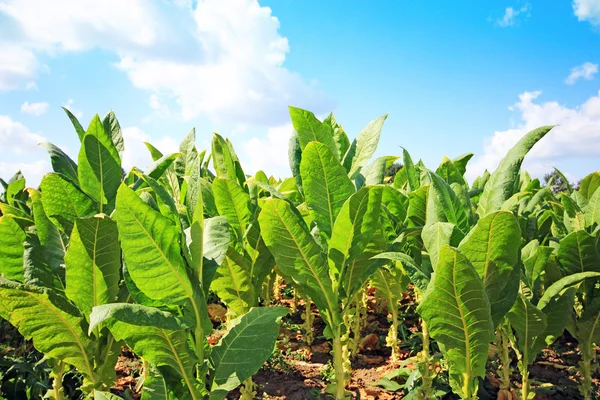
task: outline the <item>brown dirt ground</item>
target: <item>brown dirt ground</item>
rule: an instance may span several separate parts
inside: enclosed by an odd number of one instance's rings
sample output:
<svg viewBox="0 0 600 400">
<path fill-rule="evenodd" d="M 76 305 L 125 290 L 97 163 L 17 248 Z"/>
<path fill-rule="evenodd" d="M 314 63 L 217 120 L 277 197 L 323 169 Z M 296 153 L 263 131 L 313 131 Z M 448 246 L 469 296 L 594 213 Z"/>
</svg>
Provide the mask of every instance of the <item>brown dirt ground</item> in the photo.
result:
<svg viewBox="0 0 600 400">
<path fill-rule="evenodd" d="M 290 353 L 283 356 L 286 368 L 264 366 L 253 378 L 258 387 L 257 398 L 279 400 L 326 399 L 325 388 L 329 382 L 325 381 L 322 370 L 331 359 L 331 346 L 323 336 L 325 325 L 313 305 L 312 313 L 315 317 L 313 329 L 315 339 L 313 345 L 309 347 L 304 342 L 301 333 L 282 329 L 280 338 L 286 335 L 287 343 L 281 354 L 289 347 Z M 566 333 L 551 349 L 544 350 L 530 369 L 532 385 L 537 394 L 534 400 L 582 400 L 578 390 L 578 375 L 574 367 L 579 361 L 577 342 Z M 363 350 L 352 362 L 353 371 L 347 390 L 353 393 L 353 398 L 371 400 L 381 400 L 402 399 L 402 394 L 389 392 L 382 388 L 370 385 L 395 367 L 390 360 L 390 350 L 383 345 L 378 348 Z M 125 347 L 116 367 L 118 379 L 112 390 L 115 394 L 121 394 L 127 390 L 134 399 L 140 398 L 135 392 L 136 381 L 135 377 L 140 368 L 134 354 Z M 372 333 L 379 337 L 379 342 L 384 344 L 389 325 L 387 315 L 375 311 L 375 298 L 369 295 L 369 309 L 366 328 L 361 333 L 363 338 Z M 491 398 L 495 398 L 498 386 L 497 376 L 492 370 L 486 378 L 485 387 Z M 303 305 L 300 301 L 298 311 L 287 318 L 288 323 L 300 324 Z M 409 318 L 405 323 L 411 333 L 419 329 Z M 413 306 L 410 296 L 406 296 L 403 303 L 403 308 L 408 309 Z M 593 378 L 597 389 L 597 395 L 600 400 L 600 375 Z M 512 378 L 514 387 L 520 387 L 520 376 L 515 373 Z M 229 394 L 228 399 L 239 399 L 239 390 Z M 281 299 L 279 303 L 291 307 L 291 299 Z M 402 357 L 407 358 L 413 356 L 409 350 L 403 350 Z M 455 399 L 451 394 L 444 399 Z M 516 363 L 512 367 L 516 370 Z"/>
</svg>

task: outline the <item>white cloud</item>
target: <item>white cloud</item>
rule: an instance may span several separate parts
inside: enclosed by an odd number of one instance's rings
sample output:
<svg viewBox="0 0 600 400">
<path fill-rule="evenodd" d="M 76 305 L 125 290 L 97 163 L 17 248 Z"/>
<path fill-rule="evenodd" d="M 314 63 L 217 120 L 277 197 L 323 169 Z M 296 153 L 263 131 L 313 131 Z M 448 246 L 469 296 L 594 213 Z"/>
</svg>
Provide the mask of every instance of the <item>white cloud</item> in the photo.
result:
<svg viewBox="0 0 600 400">
<path fill-rule="evenodd" d="M 536 176 L 541 176 L 562 160 L 576 160 L 583 163 L 587 157 L 591 161 L 600 157 L 600 94 L 591 97 L 580 106 L 572 108 L 562 105 L 555 101 L 551 101 L 543 103 L 535 100 L 541 95 L 540 91 L 521 93 L 518 102 L 510 109 L 519 114 L 521 122 L 517 127 L 503 131 L 497 131 L 492 136 L 485 139 L 483 147 L 483 155 L 475 157 L 469 165 L 467 176 L 471 181 L 486 169 L 492 172 L 497 166 L 506 153 L 528 132 L 538 127 L 546 125 L 558 125 L 539 142 L 534 147 L 526 157 L 523 167 Z"/>
<path fill-rule="evenodd" d="M 125 148 L 122 160 L 122 165 L 125 171 L 129 171 L 134 165 L 144 171 L 153 164 L 149 151 L 145 147 L 144 142 L 149 142 L 162 152 L 163 154 L 167 154 L 177 152 L 179 147 L 178 143 L 174 138 L 167 136 L 160 138 L 157 140 L 153 139 L 147 134 L 139 128 L 134 126 L 134 127 L 123 128 L 122 132 Z"/>
<path fill-rule="evenodd" d="M 288 120 L 287 105 L 291 104 L 321 112 L 331 109 L 329 102 L 313 83 L 307 83 L 297 74 L 282 66 L 289 49 L 288 39 L 279 34 L 279 20 L 273 16 L 270 8 L 260 6 L 257 0 L 207 0 L 196 2 L 178 0 L 174 2 L 135 0 L 124 2 L 117 0 L 98 2 L 94 0 L 64 0 L 58 9 L 53 3 L 41 0 L 4 0 L 0 5 L 0 18 L 4 14 L 20 27 L 21 34 L 17 41 L 28 55 L 43 53 L 53 56 L 65 52 L 83 51 L 98 47 L 116 52 L 120 60 L 115 65 L 127 75 L 134 86 L 151 94 L 149 105 L 159 114 L 167 114 L 163 105 L 172 102 L 177 105 L 177 113 L 186 121 L 202 115 L 210 117 L 216 124 L 222 121 L 275 126 Z M 25 78 L 31 80 L 35 75 L 35 59 L 34 55 Z M 0 83 L 9 80 L 3 78 L 5 71 L 0 67 Z M 120 10 L 115 14 L 105 10 Z M 0 38 L 4 32 L 0 23 Z"/>
<path fill-rule="evenodd" d="M 2 143 L 2 150 L 3 158 L 0 162 L 0 177 L 7 179 L 19 170 L 23 172 L 29 186 L 37 186 L 44 173 L 50 171 L 50 162 L 46 159 L 40 160 L 46 152 L 38 146 L 38 143 L 47 140 L 41 135 L 31 131 L 22 124 L 5 115 L 0 115 L 0 143 Z M 29 162 L 32 157 L 38 160 Z"/>
<path fill-rule="evenodd" d="M 600 0 L 573 0 L 573 7 L 575 15 L 577 16 L 579 21 L 588 21 L 594 25 L 600 25 Z"/>
<path fill-rule="evenodd" d="M 291 172 L 289 164 L 288 151 L 289 140 L 293 130 L 291 123 L 277 127 L 269 128 L 265 138 L 252 137 L 243 146 L 241 158 L 246 173 L 255 174 L 258 170 L 262 170 L 269 175 L 273 175 L 276 177 L 283 178 L 291 176 Z"/>
<path fill-rule="evenodd" d="M 598 71 L 598 64 L 594 64 L 589 62 L 587 62 L 579 66 L 572 68 L 570 73 L 568 77 L 566 78 L 565 83 L 569 84 L 573 84 L 580 79 L 591 80 Z"/>
<path fill-rule="evenodd" d="M 38 102 L 30 103 L 26 101 L 20 107 L 22 113 L 28 114 L 36 116 L 40 116 L 44 114 L 47 110 L 49 105 L 47 102 Z"/>
<path fill-rule="evenodd" d="M 503 17 L 497 20 L 497 25 L 501 27 L 506 27 L 515 25 L 517 19 L 520 14 L 526 14 L 526 17 L 529 17 L 529 12 L 531 8 L 528 2 L 525 5 L 518 9 L 514 9 L 513 7 L 507 7 Z"/>
</svg>

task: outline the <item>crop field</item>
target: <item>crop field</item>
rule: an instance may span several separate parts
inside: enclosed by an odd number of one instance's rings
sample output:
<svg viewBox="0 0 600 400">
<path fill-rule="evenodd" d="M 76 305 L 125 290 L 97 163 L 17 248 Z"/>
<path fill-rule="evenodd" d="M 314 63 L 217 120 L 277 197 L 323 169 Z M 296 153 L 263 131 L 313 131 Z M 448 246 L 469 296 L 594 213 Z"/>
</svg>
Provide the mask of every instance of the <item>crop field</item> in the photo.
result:
<svg viewBox="0 0 600 400">
<path fill-rule="evenodd" d="M 86 128 L 65 108 L 80 144 L 76 161 L 52 143 L 44 143 L 54 170 L 44 176 L 38 188 L 29 187 L 21 172 L 1 181 L 0 216 L 0 399 L 141 399 L 145 400 L 256 399 L 600 399 L 598 357 L 600 338 L 600 171 L 592 172 L 575 185 L 556 169 L 544 183 L 520 168 L 527 154 L 554 127 L 545 125 L 526 134 L 504 157 L 497 167 L 469 183 L 464 177 L 472 153 L 445 159 L 437 166 L 427 166 L 407 151 L 373 159 L 387 115 L 375 119 L 359 132 L 347 133 L 331 114 L 321 122 L 311 111 L 289 107 L 294 132 L 289 143 L 289 177 L 273 177 L 268 171 L 246 174 L 230 140 L 214 133 L 210 149 L 197 149 L 195 129 L 182 139 L 178 152 L 165 154 L 150 143 L 135 152 L 149 152 L 155 163 L 148 169 L 122 169 L 124 142 L 120 125 L 112 110 L 103 119 L 96 115 Z"/>
</svg>

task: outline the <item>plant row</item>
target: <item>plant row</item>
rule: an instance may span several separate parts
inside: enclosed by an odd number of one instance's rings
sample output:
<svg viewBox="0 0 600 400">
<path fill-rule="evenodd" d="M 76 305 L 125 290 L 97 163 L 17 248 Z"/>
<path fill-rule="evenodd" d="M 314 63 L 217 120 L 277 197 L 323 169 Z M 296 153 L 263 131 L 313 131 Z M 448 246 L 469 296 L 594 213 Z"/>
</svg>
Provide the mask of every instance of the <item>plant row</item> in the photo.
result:
<svg viewBox="0 0 600 400">
<path fill-rule="evenodd" d="M 0 314 L 48 358 L 54 384 L 47 397 L 65 399 L 62 378 L 73 367 L 84 377 L 82 392 L 97 399 L 118 399 L 108 391 L 115 380 L 114 366 L 125 343 L 144 361 L 142 399 L 221 399 L 238 386 L 243 400 L 257 395 L 252 377 L 272 353 L 281 320 L 290 310 L 269 305 L 269 287 L 276 276 L 293 286 L 296 295 L 315 305 L 326 324 L 325 335 L 332 342 L 335 383 L 326 389 L 336 400 L 348 398 L 345 386 L 358 345 L 366 309 L 363 299 L 367 287 L 374 287 L 389 307 L 391 322 L 387 343 L 392 348 L 392 361 L 399 361 L 399 301 L 409 285 L 416 293 L 423 346 L 417 357 L 414 390 L 406 394 L 418 399 L 439 399 L 432 341 L 440 348 L 451 390 L 462 399 L 477 399 L 481 379 L 485 376 L 490 349 L 500 361 L 500 399 L 531 398 L 528 368 L 542 350 L 567 331 L 579 341 L 581 392 L 586 400 L 592 399 L 592 376 L 596 370 L 594 346 L 600 342 L 600 257 L 599 253 L 600 197 L 600 171 L 586 176 L 577 191 L 569 185 L 558 195 L 520 169 L 527 152 L 553 128 L 549 126 L 530 131 L 511 149 L 493 173 L 486 172 L 470 185 L 463 177 L 472 154 L 443 159 L 435 171 L 412 159 L 409 153 L 373 159 L 386 115 L 371 122 L 352 141 L 331 114 L 322 121 L 306 110 L 289 107 L 294 130 L 289 143 L 290 178 L 279 180 L 260 171 L 252 176 L 245 173 L 230 141 L 214 133 L 210 152 L 196 149 L 194 129 L 184 138 L 177 153 L 165 154 L 147 142 L 154 164 L 146 170 L 121 170 L 124 144 L 120 126 L 113 112 L 93 119 L 86 130 L 67 110 L 81 144 L 76 162 L 56 146 L 45 142 L 54 170 L 43 177 L 38 189 L 28 188 L 20 173 L 5 183 L 0 205 Z M 227 308 L 226 334 L 212 347 L 206 338 L 213 333 L 207 299 L 215 295 Z M 516 356 L 523 385 L 517 390 L 511 383 L 511 362 Z M 386 173 L 399 159 L 403 166 L 392 178 Z"/>
</svg>

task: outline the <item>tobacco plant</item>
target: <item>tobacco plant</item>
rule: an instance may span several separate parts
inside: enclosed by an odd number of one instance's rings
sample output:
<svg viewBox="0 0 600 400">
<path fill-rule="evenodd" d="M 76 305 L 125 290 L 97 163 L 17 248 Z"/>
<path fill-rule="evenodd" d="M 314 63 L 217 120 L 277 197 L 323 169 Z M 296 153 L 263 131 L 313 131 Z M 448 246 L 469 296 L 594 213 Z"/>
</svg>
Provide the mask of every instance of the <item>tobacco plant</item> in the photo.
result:
<svg viewBox="0 0 600 400">
<path fill-rule="evenodd" d="M 351 145 L 343 131 L 334 129 L 330 121 L 319 122 L 311 112 L 291 108 L 292 121 L 296 132 L 291 141 L 290 161 L 295 180 L 304 197 L 309 213 L 310 225 L 290 199 L 273 198 L 264 202 L 259 218 L 260 227 L 265 243 L 273 255 L 281 273 L 312 299 L 327 325 L 326 335 L 332 339 L 335 376 L 334 396 L 338 400 L 345 398 L 345 376 L 342 339 L 347 332 L 348 327 L 344 325 L 344 314 L 353 303 L 373 271 L 371 257 L 378 252 L 382 236 L 379 218 L 382 188 L 375 186 L 365 186 L 357 190 L 352 181 L 375 151 L 384 117 L 370 123 Z"/>
</svg>

